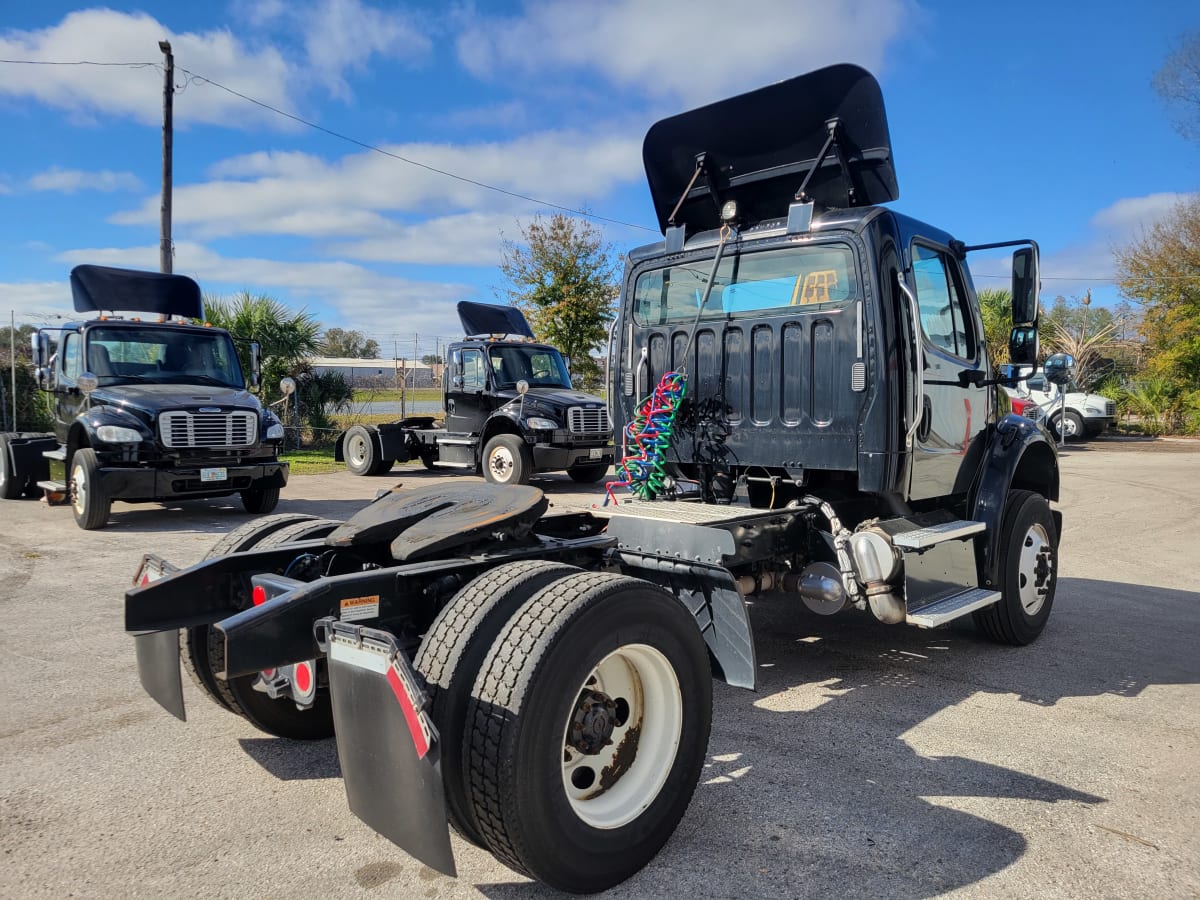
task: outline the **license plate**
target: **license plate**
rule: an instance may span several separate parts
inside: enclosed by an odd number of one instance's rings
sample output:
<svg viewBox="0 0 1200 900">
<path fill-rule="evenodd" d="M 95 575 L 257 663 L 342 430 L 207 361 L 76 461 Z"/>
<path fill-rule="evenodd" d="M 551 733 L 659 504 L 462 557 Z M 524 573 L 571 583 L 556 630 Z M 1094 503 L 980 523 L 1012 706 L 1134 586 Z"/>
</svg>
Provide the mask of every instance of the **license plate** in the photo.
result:
<svg viewBox="0 0 1200 900">
<path fill-rule="evenodd" d="M 217 468 L 202 468 L 200 471 L 200 481 L 204 483 L 224 481 L 227 479 L 227 470 L 224 466 Z"/>
<path fill-rule="evenodd" d="M 603 458 L 603 448 L 593 448 L 589 450 L 589 459 L 599 459 Z"/>
</svg>

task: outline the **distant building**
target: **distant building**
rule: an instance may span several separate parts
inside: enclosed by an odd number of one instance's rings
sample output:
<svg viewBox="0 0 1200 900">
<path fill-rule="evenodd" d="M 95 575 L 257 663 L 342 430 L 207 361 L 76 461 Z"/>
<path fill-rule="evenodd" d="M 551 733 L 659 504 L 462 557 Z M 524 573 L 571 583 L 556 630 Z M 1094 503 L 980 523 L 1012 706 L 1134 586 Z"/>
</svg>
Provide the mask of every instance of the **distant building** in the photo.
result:
<svg viewBox="0 0 1200 900">
<path fill-rule="evenodd" d="M 308 359 L 314 373 L 338 372 L 355 388 L 398 388 L 403 384 L 410 388 L 437 387 L 432 367 L 416 360 L 398 359 L 378 359 L 315 357 Z"/>
</svg>

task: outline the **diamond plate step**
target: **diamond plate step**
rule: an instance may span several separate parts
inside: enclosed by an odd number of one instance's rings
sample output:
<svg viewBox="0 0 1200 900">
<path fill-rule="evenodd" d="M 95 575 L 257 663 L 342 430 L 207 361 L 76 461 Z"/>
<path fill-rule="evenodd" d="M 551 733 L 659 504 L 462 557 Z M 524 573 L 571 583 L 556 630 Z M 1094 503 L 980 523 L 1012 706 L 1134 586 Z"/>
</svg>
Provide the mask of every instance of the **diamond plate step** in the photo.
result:
<svg viewBox="0 0 1200 900">
<path fill-rule="evenodd" d="M 959 520 L 921 528 L 894 535 L 892 539 L 895 546 L 903 550 L 921 550 L 946 541 L 962 539 L 984 531 L 987 527 L 983 522 Z"/>
<path fill-rule="evenodd" d="M 906 617 L 907 623 L 925 628 L 937 627 L 997 602 L 1001 599 L 1001 593 L 983 588 L 969 588 L 941 599 L 916 610 L 910 610 Z"/>
</svg>

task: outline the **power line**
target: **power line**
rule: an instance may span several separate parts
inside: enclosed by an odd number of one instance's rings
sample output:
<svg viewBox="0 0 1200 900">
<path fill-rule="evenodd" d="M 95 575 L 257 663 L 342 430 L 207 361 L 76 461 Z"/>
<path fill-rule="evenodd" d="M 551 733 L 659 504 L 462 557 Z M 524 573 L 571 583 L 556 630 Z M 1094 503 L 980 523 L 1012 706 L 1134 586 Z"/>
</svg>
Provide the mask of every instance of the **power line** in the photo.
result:
<svg viewBox="0 0 1200 900">
<path fill-rule="evenodd" d="M 340 140 L 410 165 L 465 183 L 540 206 L 565 212 L 582 217 L 638 230 L 658 233 L 657 229 L 554 203 L 474 179 L 409 158 L 329 128 L 255 98 L 180 65 L 177 70 L 187 76 L 183 89 L 190 83 L 207 84 L 268 111 Z M 57 66 L 111 66 L 135 68 L 148 67 L 161 68 L 160 63 L 119 62 L 20 60 L 0 59 L 0 63 Z"/>
<path fill-rule="evenodd" d="M 657 229 L 591 213 L 585 211 L 553 203 L 531 196 L 512 191 L 420 162 L 323 126 L 273 106 L 185 68 L 180 66 L 179 70 L 189 76 L 192 81 L 208 84 L 262 108 L 333 137 L 382 155 L 428 171 L 488 190 L 538 205 L 570 213 L 591 219 L 630 228 L 658 233 Z"/>
</svg>

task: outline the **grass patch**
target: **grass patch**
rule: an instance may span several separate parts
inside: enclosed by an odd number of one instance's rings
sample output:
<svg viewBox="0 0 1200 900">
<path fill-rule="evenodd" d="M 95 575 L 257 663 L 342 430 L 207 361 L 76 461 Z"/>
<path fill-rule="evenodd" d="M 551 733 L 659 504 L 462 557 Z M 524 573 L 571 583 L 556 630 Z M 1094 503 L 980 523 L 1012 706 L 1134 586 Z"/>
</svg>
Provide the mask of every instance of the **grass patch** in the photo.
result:
<svg viewBox="0 0 1200 900">
<path fill-rule="evenodd" d="M 398 389 L 386 388 L 378 389 L 361 389 L 354 392 L 354 403 L 379 402 L 400 402 L 402 392 Z M 409 388 L 405 394 L 407 401 L 438 402 L 442 401 L 442 392 L 440 388 Z"/>
<path fill-rule="evenodd" d="M 334 454 L 332 449 L 326 450 L 292 450 L 281 455 L 281 460 L 288 462 L 291 467 L 290 471 L 292 475 L 305 475 L 330 473 L 344 470 L 346 464 L 334 460 Z"/>
</svg>

